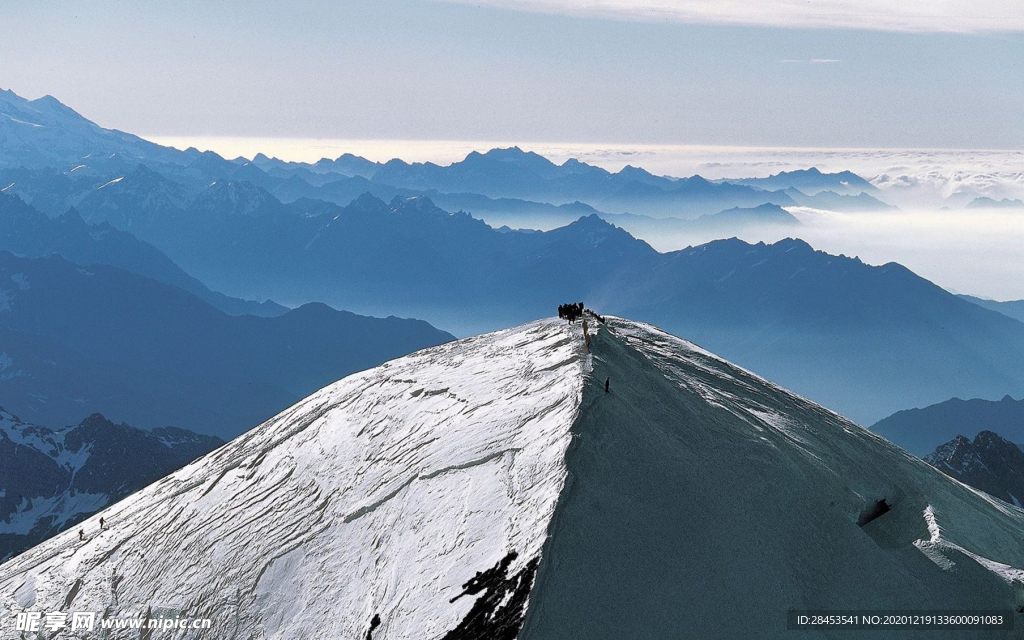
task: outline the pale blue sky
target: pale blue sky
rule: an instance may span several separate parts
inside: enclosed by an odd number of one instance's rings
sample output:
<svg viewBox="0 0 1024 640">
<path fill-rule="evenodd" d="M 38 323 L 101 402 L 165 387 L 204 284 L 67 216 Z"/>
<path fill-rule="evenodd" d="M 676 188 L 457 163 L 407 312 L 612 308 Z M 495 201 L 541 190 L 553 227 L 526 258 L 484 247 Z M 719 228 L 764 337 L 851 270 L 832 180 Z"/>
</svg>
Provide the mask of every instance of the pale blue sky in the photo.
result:
<svg viewBox="0 0 1024 640">
<path fill-rule="evenodd" d="M 908 17 L 878 13 L 879 0 L 819 1 L 815 14 L 801 17 L 802 3 L 782 3 L 776 13 L 752 10 L 752 0 L 729 0 L 704 20 L 692 0 L 646 0 L 635 5 L 617 0 L 491 0 L 477 4 L 430 0 L 348 0 L 344 2 L 34 2 L 0 2 L 0 86 L 30 98 L 50 93 L 103 125 L 147 135 L 559 141 L 572 142 L 806 146 L 1024 148 L 1024 10 L 1019 2 L 963 3 L 958 0 L 937 0 L 934 11 Z M 976 33 L 942 33 L 966 24 Z M 636 16 L 627 9 L 647 4 Z M 692 24 L 696 21 L 745 24 Z M 992 30 L 1003 23 L 1011 32 Z M 816 26 L 770 26 L 776 23 Z"/>
</svg>

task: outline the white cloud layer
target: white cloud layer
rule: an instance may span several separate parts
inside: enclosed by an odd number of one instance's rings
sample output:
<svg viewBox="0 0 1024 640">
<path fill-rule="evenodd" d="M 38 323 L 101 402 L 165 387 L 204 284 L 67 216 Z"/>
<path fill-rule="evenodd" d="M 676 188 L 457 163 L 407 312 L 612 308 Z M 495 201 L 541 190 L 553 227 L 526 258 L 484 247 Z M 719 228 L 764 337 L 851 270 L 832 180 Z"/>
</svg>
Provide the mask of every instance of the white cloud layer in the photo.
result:
<svg viewBox="0 0 1024 640">
<path fill-rule="evenodd" d="M 1024 31 L 1024 3 L 1020 0 L 687 0 L 446 0 L 452 2 L 480 6 L 492 6 L 534 12 L 595 16 L 615 19 L 649 21 L 668 21 L 697 24 L 751 25 L 790 28 L 842 28 L 910 32 L 940 32 L 963 33 Z"/>
</svg>

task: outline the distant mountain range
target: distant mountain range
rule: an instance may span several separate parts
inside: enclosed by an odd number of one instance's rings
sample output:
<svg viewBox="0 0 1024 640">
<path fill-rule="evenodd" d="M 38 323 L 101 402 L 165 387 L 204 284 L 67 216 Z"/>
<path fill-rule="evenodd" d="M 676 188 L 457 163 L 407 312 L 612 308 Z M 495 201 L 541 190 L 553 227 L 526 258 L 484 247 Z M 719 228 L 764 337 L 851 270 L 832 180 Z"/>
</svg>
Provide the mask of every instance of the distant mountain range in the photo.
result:
<svg viewBox="0 0 1024 640">
<path fill-rule="evenodd" d="M 194 150 L 157 152 L 130 136 L 110 147 L 94 136 L 85 141 L 102 149 L 85 159 L 68 157 L 66 166 L 8 163 L 0 175 L 7 188 L 50 217 L 63 216 L 71 205 L 88 226 L 84 236 L 113 235 L 104 224 L 153 246 L 203 285 L 189 284 L 147 262 L 147 275 L 183 288 L 230 313 L 280 314 L 276 303 L 257 308 L 243 300 L 273 300 L 292 307 L 315 301 L 365 314 L 419 317 L 464 335 L 551 314 L 558 302 L 583 299 L 598 310 L 645 319 L 693 339 L 754 370 L 866 423 L 910 405 L 925 405 L 954 395 L 997 397 L 1024 389 L 1024 324 L 951 295 L 894 263 L 875 268 L 848 257 L 824 254 L 795 239 L 768 245 L 727 240 L 663 254 L 603 219 L 628 210 L 621 224 L 711 225 L 722 235 L 752 222 L 793 225 L 791 190 L 807 189 L 815 198 L 858 197 L 869 189 L 852 177 L 810 171 L 776 175 L 769 187 L 661 177 L 630 166 L 615 174 L 572 159 L 558 166 L 539 155 L 512 148 L 474 154 L 447 167 L 398 161 L 376 164 L 351 156 L 312 164 L 284 163 L 263 157 L 232 160 Z M 565 226 L 539 233 L 494 228 L 464 212 L 447 212 L 418 191 L 479 203 L 582 216 Z M 143 272 L 142 262 L 115 257 L 99 261 Z M 667 212 L 698 217 L 696 221 L 651 221 Z M 230 304 L 202 292 L 205 286 L 233 297 Z M 145 426 L 148 421 L 109 412 L 114 417 Z M 288 313 L 266 326 L 290 323 Z M 25 150 L 31 148 L 32 136 L 22 131 Z M 24 255 L 57 252 L 43 246 Z M 265 382 L 278 390 L 282 377 Z M 77 224 L 73 215 L 61 224 Z"/>
<path fill-rule="evenodd" d="M 794 233 L 799 232 L 793 227 L 798 227 L 801 223 L 799 219 L 778 205 L 764 204 L 756 207 L 736 207 L 715 213 L 702 215 L 694 219 L 660 218 L 631 214 L 614 214 L 598 213 L 597 216 L 639 238 L 672 236 L 685 238 L 692 241 L 701 241 L 721 237 L 731 237 L 753 229 L 763 230 L 770 229 L 790 229 Z M 571 224 L 574 220 L 565 224 Z"/>
<path fill-rule="evenodd" d="M 432 190 L 444 193 L 477 193 L 493 198 L 510 198 L 550 203 L 557 205 L 580 201 L 607 212 L 628 212 L 658 217 L 671 216 L 687 217 L 703 213 L 712 213 L 734 206 L 755 206 L 766 203 L 790 206 L 794 201 L 785 193 L 764 191 L 743 185 L 710 182 L 699 176 L 676 178 L 655 176 L 639 168 L 628 166 L 616 173 L 574 161 L 557 165 L 537 154 L 515 148 L 495 149 L 485 153 L 472 152 L 464 160 L 444 167 L 429 163 L 408 163 L 395 159 L 383 165 L 372 177 L 373 182 L 421 192 Z"/>
<path fill-rule="evenodd" d="M 1018 445 L 990 431 L 980 431 L 972 440 L 960 434 L 952 440 L 939 446 L 935 451 L 924 458 L 927 462 L 955 479 L 1018 507 L 1022 507 L 1024 496 L 1024 453 Z"/>
<path fill-rule="evenodd" d="M 184 289 L 230 315 L 278 316 L 289 310 L 271 301 L 260 303 L 232 298 L 213 291 L 189 275 L 158 249 L 128 233 L 116 229 L 108 223 L 90 225 L 84 222 L 77 211 L 73 209 L 51 219 L 14 196 L 0 195 L 0 250 L 27 257 L 41 257 L 59 255 L 79 264 L 109 264 Z"/>
<path fill-rule="evenodd" d="M 792 186 L 783 191 L 792 198 L 795 204 L 804 207 L 832 211 L 874 211 L 895 210 L 896 208 L 864 192 L 854 195 L 837 193 L 831 190 L 821 191 L 813 195 L 807 195 Z"/>
<path fill-rule="evenodd" d="M 1003 302 L 990 300 L 967 295 L 961 295 L 960 297 L 973 303 L 983 307 L 1003 314 L 1007 316 L 1018 320 L 1024 323 L 1024 300 L 1008 301 Z"/>
<path fill-rule="evenodd" d="M 902 410 L 872 425 L 871 430 L 885 437 L 916 455 L 925 456 L 941 444 L 960 436 L 972 439 L 983 431 L 994 432 L 1014 442 L 1024 443 L 1024 400 L 1015 400 L 1008 395 L 999 401 L 977 399 L 963 400 L 956 398 L 921 408 Z"/>
<path fill-rule="evenodd" d="M 955 395 L 994 395 L 1024 388 L 1024 325 L 949 294 L 895 263 L 875 268 L 854 259 L 820 253 L 799 240 L 759 246 L 731 240 L 662 255 L 594 214 L 549 232 L 527 233 L 496 230 L 467 215 L 444 212 L 425 198 L 395 199 L 389 204 L 367 194 L 345 207 L 308 201 L 284 204 L 244 183 L 222 183 L 208 189 L 230 191 L 235 208 L 203 208 L 208 198 L 200 195 L 190 206 L 152 222 L 144 219 L 129 223 L 138 235 L 160 247 L 187 270 L 215 288 L 243 298 L 271 298 L 292 305 L 315 299 L 358 311 L 419 317 L 466 334 L 550 314 L 556 301 L 581 298 L 600 310 L 643 318 L 690 337 L 767 376 L 863 421 L 873 421 L 910 404 L 925 404 Z M 111 185 L 111 194 L 129 194 L 132 184 Z M 729 216 L 764 215 L 735 209 Z M 94 212 L 82 201 L 83 216 Z M 789 215 L 775 207 L 770 215 Z"/>
<path fill-rule="evenodd" d="M 1024 209 L 1024 200 L 1004 198 L 998 201 L 988 197 L 977 197 L 966 205 L 965 208 L 976 209 Z"/>
<path fill-rule="evenodd" d="M 309 304 L 275 317 L 231 316 L 183 289 L 104 264 L 76 265 L 57 255 L 41 258 L 21 258 L 5 252 L 0 253 L 0 395 L 6 407 L 34 424 L 68 424 L 83 413 L 98 412 L 141 427 L 173 425 L 228 438 L 257 423 L 314 390 L 345 375 L 407 353 L 450 340 L 452 336 L 421 321 L 373 318 L 337 311 L 321 304 Z"/>
<path fill-rule="evenodd" d="M 173 185 L 154 180 L 149 211 L 156 214 L 164 204 L 179 207 L 198 189 L 216 180 L 249 182 L 264 189 L 286 203 L 307 197 L 345 205 L 367 191 L 381 199 L 427 195 L 447 209 L 509 214 L 531 208 L 536 213 L 551 207 L 581 203 L 597 211 L 665 217 L 693 217 L 736 207 L 754 207 L 768 203 L 790 207 L 799 201 L 803 206 L 853 208 L 886 206 L 865 193 L 877 191 L 866 181 L 852 173 L 824 174 L 815 169 L 785 173 L 770 178 L 711 182 L 699 176 L 680 178 L 657 176 L 631 165 L 615 173 L 572 159 L 558 165 L 537 154 L 512 148 L 470 153 L 464 160 L 443 167 L 432 163 L 408 163 L 398 159 L 380 164 L 349 154 L 311 164 L 284 162 L 258 155 L 250 162 L 244 159 L 226 160 L 213 153 L 162 147 L 129 134 L 101 128 L 49 96 L 29 102 L 6 90 L 0 96 L 0 163 L 0 187 L 51 215 L 61 213 L 94 191 L 100 191 L 133 173 L 141 165 L 172 181 Z"/>
<path fill-rule="evenodd" d="M 0 561 L 72 526 L 135 491 L 174 471 L 224 443 L 219 438 L 201 435 L 173 427 L 162 427 L 147 431 L 111 422 L 99 414 L 91 415 L 72 427 L 53 429 L 28 423 L 0 408 Z"/>
<path fill-rule="evenodd" d="M 994 395 L 1024 388 L 1024 324 L 958 299 L 896 264 L 875 268 L 853 259 L 816 252 L 800 241 L 755 246 L 738 241 L 720 241 L 695 249 L 662 254 L 593 214 L 552 232 L 528 233 L 496 230 L 466 214 L 452 214 L 438 208 L 427 198 L 396 198 L 389 204 L 367 194 L 346 206 L 304 199 L 285 205 L 263 189 L 247 182 L 216 181 L 175 208 L 152 215 L 144 204 L 152 191 L 128 177 L 78 204 L 83 217 L 96 223 L 117 223 L 167 253 L 180 266 L 214 288 L 240 298 L 278 300 L 291 306 L 314 300 L 363 313 L 419 317 L 466 334 L 550 314 L 556 301 L 582 298 L 600 310 L 647 319 L 699 341 L 741 363 L 863 421 L 873 421 L 910 404 L 925 404 L 955 395 Z M 783 209 L 771 205 L 752 210 L 734 209 L 722 217 L 791 219 Z"/>
<path fill-rule="evenodd" d="M 836 173 L 824 173 L 814 167 L 804 170 L 786 171 L 763 178 L 728 179 L 728 182 L 751 186 L 766 190 L 779 190 L 796 189 L 805 194 L 811 196 L 824 192 L 832 191 L 834 195 L 843 195 L 856 196 L 864 193 L 869 194 L 877 193 L 878 189 L 865 179 L 849 171 L 844 171 Z"/>
<path fill-rule="evenodd" d="M 136 136 L 119 131 L 102 128 L 86 119 L 50 95 L 34 100 L 27 100 L 10 91 L 0 89 L 0 167 L 24 167 L 31 168 L 56 167 L 68 170 L 104 156 L 118 155 L 131 157 L 141 161 L 175 162 L 182 153 L 144 140 Z"/>
</svg>

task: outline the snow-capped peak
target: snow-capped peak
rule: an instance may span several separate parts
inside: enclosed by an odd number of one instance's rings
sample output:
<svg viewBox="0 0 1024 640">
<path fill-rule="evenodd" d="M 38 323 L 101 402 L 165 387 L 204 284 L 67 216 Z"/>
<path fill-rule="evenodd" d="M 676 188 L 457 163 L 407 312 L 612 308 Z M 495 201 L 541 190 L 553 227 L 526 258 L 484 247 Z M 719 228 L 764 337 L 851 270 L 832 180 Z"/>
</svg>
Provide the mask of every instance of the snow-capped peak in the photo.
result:
<svg viewBox="0 0 1024 640">
<path fill-rule="evenodd" d="M 74 603 L 78 609 L 106 609 L 115 580 L 121 612 L 142 614 L 152 586 L 161 608 L 218 617 L 225 593 L 236 593 L 272 614 L 265 618 L 235 610 L 247 618 L 236 637 L 251 637 L 259 627 L 269 637 L 295 637 L 307 623 L 283 614 L 297 607 L 331 613 L 332 637 L 357 637 L 376 612 L 394 637 L 455 627 L 473 606 L 473 597 L 453 601 L 469 578 L 516 552 L 507 570 L 517 574 L 538 557 L 565 478 L 564 454 L 579 405 L 585 362 L 579 331 L 549 321 L 445 345 L 354 375 L 324 389 L 222 448 L 102 513 L 110 528 L 100 533 L 95 518 L 85 525 L 90 541 L 80 546 L 76 532 L 61 535 L 0 568 L 0 584 L 22 568 L 34 567 L 37 603 L 66 596 L 65 579 L 88 573 Z M 197 581 L 195 562 L 213 570 Z M 367 553 L 337 554 L 340 548 L 365 549 Z"/>
<path fill-rule="evenodd" d="M 870 432 L 697 347 L 642 323 L 587 316 L 588 328 L 552 319 L 427 349 L 334 383 L 217 450 L 99 514 L 109 527 L 100 531 L 96 517 L 84 523 L 85 541 L 69 531 L 0 566 L 0 618 L 31 610 L 95 611 L 107 616 L 209 618 L 212 628 L 179 633 L 187 638 L 470 638 L 783 637 L 787 609 L 917 608 L 1010 609 L 1024 583 L 1024 512 L 957 482 Z"/>
</svg>

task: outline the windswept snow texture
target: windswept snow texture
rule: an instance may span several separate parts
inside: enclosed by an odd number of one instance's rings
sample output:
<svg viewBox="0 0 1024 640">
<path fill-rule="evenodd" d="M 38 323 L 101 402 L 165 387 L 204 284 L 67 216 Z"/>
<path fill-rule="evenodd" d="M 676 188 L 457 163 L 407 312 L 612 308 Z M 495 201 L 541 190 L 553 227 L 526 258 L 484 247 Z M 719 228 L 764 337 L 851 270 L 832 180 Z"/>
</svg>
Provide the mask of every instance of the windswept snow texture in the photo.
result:
<svg viewBox="0 0 1024 640">
<path fill-rule="evenodd" d="M 76 531 L 61 535 L 0 566 L 0 636 L 21 609 L 107 612 L 108 616 L 178 615 L 215 620 L 210 631 L 160 631 L 161 637 L 216 638 L 366 638 L 439 638 L 465 625 L 478 597 L 458 597 L 475 575 L 502 563 L 510 580 L 529 575 L 527 592 L 565 476 L 565 453 L 581 401 L 586 360 L 580 329 L 553 320 L 432 348 L 346 378 L 318 392 L 245 435 L 85 522 L 88 541 L 79 543 Z M 521 581 L 495 592 L 502 597 L 491 608 L 522 607 Z M 98 515 L 106 517 L 108 530 L 98 531 Z"/>
<path fill-rule="evenodd" d="M 105 611 L 108 616 L 177 615 L 214 618 L 212 630 L 162 631 L 162 638 L 371 638 L 375 640 L 488 640 L 737 638 L 906 637 L 906 632 L 787 632 L 788 609 L 1011 610 L 1024 603 L 1024 511 L 961 484 L 872 433 L 686 342 L 640 323 L 610 318 L 592 332 L 591 353 L 585 353 L 581 329 L 553 319 L 433 348 L 342 380 L 197 462 L 102 513 L 111 529 L 98 533 L 95 519 L 86 522 L 87 542 L 63 534 L 0 566 L 0 622 L 23 610 Z M 959 631 L 926 633 L 929 638 L 992 638 Z"/>
</svg>

